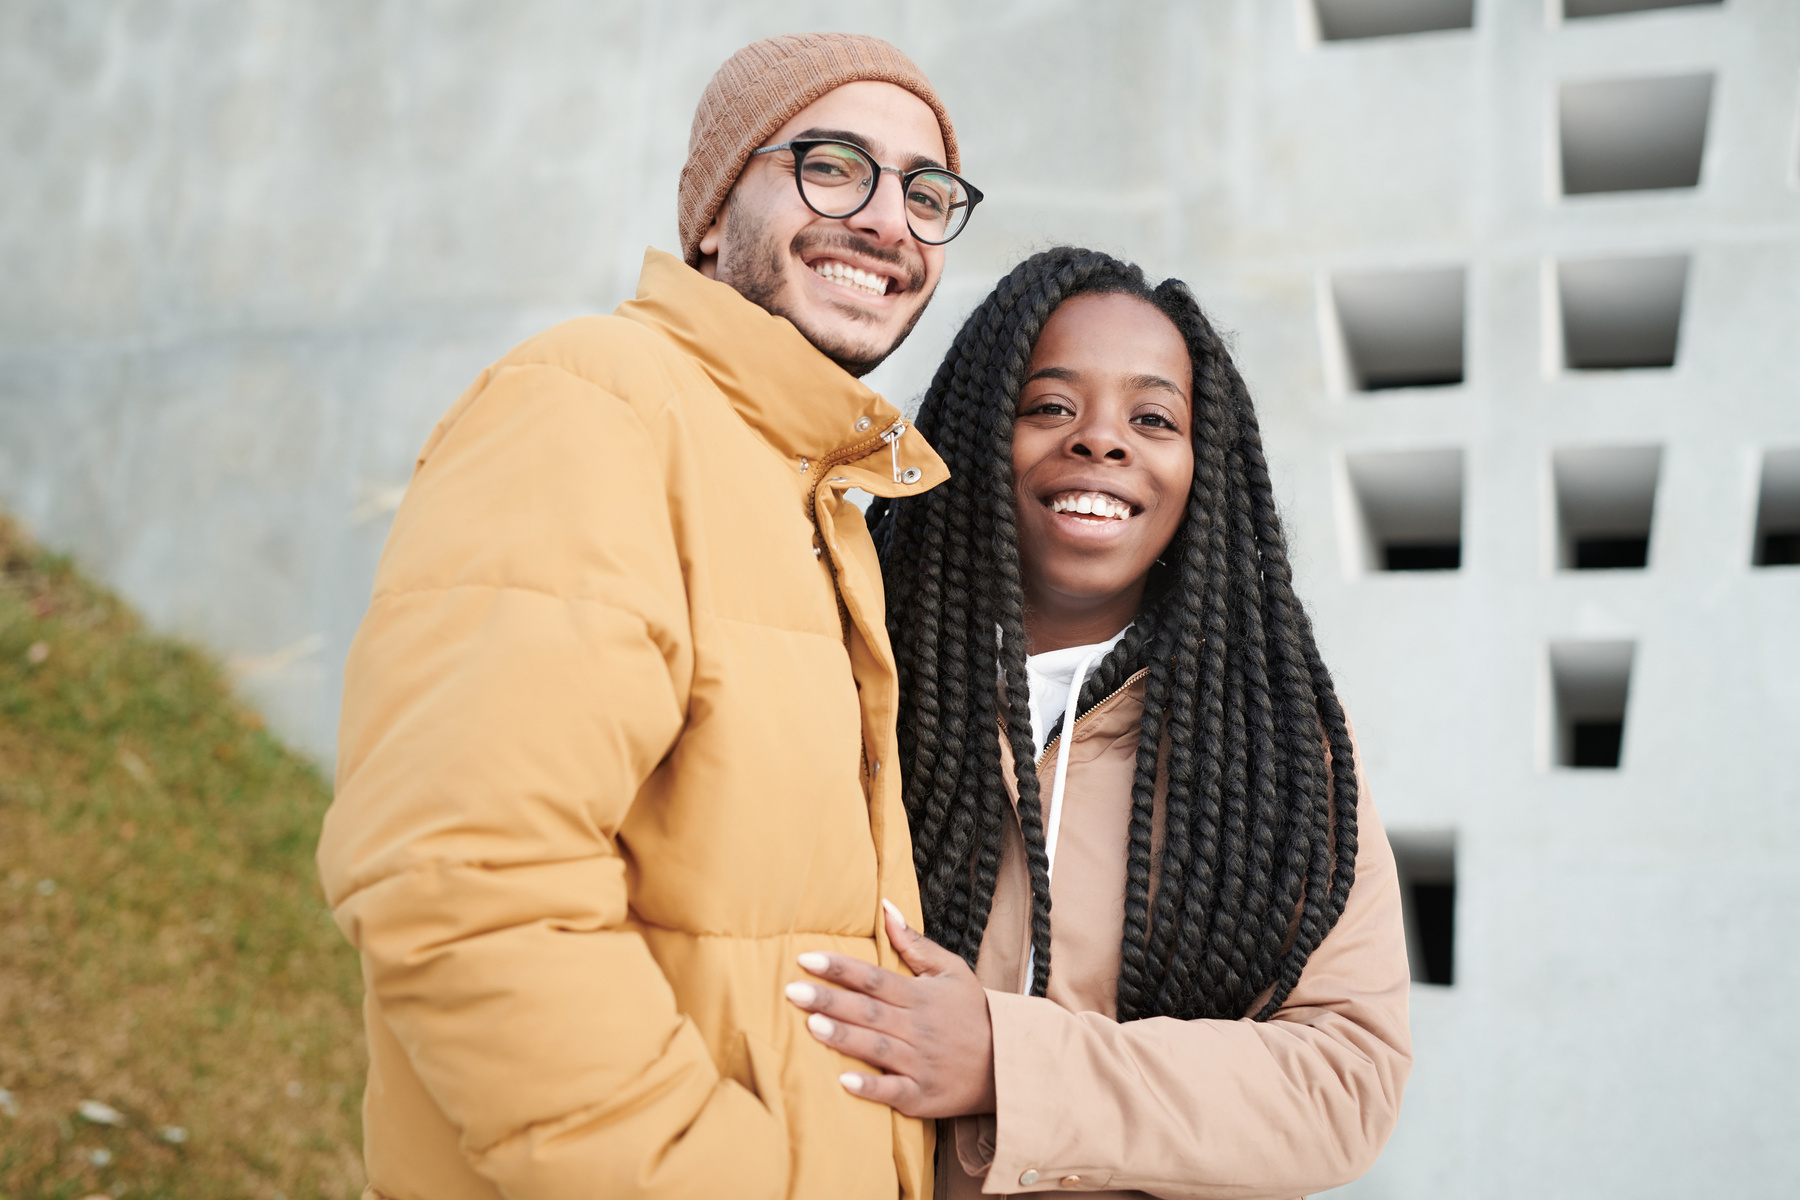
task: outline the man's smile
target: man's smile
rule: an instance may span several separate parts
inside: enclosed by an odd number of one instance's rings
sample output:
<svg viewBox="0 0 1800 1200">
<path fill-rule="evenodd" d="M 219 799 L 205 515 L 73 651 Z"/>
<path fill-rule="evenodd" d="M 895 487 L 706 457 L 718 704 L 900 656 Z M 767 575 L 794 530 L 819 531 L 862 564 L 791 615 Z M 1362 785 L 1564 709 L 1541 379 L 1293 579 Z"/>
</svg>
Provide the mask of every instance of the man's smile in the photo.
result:
<svg viewBox="0 0 1800 1200">
<path fill-rule="evenodd" d="M 897 290 L 898 280 L 889 275 L 864 269 L 834 257 L 827 256 L 816 259 L 807 264 L 814 273 L 827 280 L 863 294 L 876 297 L 886 296 L 892 290 Z"/>
</svg>

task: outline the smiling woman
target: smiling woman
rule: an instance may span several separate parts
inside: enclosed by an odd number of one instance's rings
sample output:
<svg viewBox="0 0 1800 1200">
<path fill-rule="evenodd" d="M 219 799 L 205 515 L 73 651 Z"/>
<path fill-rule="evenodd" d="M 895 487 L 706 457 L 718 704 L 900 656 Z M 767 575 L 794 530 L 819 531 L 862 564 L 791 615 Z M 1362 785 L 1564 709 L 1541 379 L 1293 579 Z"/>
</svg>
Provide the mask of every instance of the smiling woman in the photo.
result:
<svg viewBox="0 0 1800 1200">
<path fill-rule="evenodd" d="M 951 481 L 924 495 L 871 506 L 900 678 L 900 762 L 927 929 L 913 932 L 890 910 L 887 929 L 914 979 L 833 954 L 803 954 L 800 967 L 837 987 L 798 982 L 788 989 L 816 1037 L 883 1073 L 847 1072 L 845 1089 L 908 1114 L 946 1118 L 938 1194 L 958 1198 L 1051 1186 L 1106 1195 L 1289 1197 L 1345 1183 L 1368 1169 L 1393 1127 L 1411 1055 L 1406 1019 L 1408 974 L 1394 861 L 1358 769 L 1352 736 L 1292 583 L 1253 405 L 1221 339 L 1178 280 L 1151 287 L 1137 268 L 1094 252 L 1059 248 L 1015 268 L 968 320 L 923 402 L 917 424 L 951 466 Z"/>
<path fill-rule="evenodd" d="M 1011 451 L 1020 558 L 1032 654 L 1103 641 L 1128 626 L 1140 606 L 1152 566 L 1170 543 L 1185 511 L 1194 473 L 1191 402 L 1192 370 L 1184 341 L 1172 322 L 1150 302 L 1126 293 L 1096 293 L 1069 298 L 1046 322 L 1033 351 L 1018 403 Z"/>
</svg>

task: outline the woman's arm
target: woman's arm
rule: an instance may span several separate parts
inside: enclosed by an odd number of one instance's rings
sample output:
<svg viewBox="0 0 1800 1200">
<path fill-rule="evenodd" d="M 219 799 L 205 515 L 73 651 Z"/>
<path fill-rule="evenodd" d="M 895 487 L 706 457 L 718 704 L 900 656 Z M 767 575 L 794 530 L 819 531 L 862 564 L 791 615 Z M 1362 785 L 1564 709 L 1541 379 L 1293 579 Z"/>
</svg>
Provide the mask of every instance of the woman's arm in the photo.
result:
<svg viewBox="0 0 1800 1200">
<path fill-rule="evenodd" d="M 1073 1013 L 1045 1000 L 990 992 L 997 1116 L 991 1130 L 973 1120 L 958 1121 L 957 1148 L 966 1170 L 987 1166 L 986 1191 L 1134 1189 L 1165 1197 L 1278 1200 L 1340 1186 L 1368 1171 L 1394 1128 L 1412 1059 L 1407 1009 L 1409 983 L 1398 884 L 1392 854 L 1365 786 L 1359 806 L 1357 875 L 1343 917 L 1310 958 L 1295 991 L 1269 1022 L 1153 1018 L 1121 1024 L 1097 1013 Z"/>
<path fill-rule="evenodd" d="M 1348 1183 L 1370 1167 L 1394 1127 L 1412 1056 L 1407 1022 L 1408 974 L 1397 877 L 1390 849 L 1365 784 L 1359 790 L 1357 875 L 1342 918 L 1310 958 L 1295 991 L 1270 1022 L 1154 1018 L 1121 1024 L 1098 1013 L 1073 1013 L 1048 1000 L 988 991 L 983 1021 L 959 1010 L 957 1029 L 990 1034 L 990 1054 L 939 1055 L 912 1043 L 921 1020 L 943 1029 L 922 979 L 878 981 L 887 999 L 875 1000 L 850 962 L 801 964 L 864 995 L 821 989 L 804 1008 L 833 1014 L 827 1042 L 888 1071 L 851 1090 L 921 1116 L 979 1112 L 979 1108 L 944 1106 L 942 1098 L 968 1094 L 968 1076 L 991 1062 L 994 1116 L 959 1120 L 956 1147 L 965 1170 L 987 1176 L 983 1191 L 1138 1189 L 1158 1196 L 1277 1200 Z M 921 975 L 966 966 L 916 933 L 902 930 L 894 944 Z M 963 987 L 939 987 L 939 995 L 960 995 Z"/>
</svg>

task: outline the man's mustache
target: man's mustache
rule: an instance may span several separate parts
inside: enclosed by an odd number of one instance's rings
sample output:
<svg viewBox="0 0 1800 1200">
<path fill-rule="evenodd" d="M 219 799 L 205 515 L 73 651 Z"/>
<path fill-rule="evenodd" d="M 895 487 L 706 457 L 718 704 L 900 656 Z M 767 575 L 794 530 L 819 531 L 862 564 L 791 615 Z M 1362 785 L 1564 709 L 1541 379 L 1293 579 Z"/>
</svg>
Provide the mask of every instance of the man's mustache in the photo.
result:
<svg viewBox="0 0 1800 1200">
<path fill-rule="evenodd" d="M 790 244 L 790 253 L 803 261 L 808 253 L 819 251 L 842 250 L 897 268 L 903 276 L 904 285 L 899 291 L 911 293 L 923 289 L 927 279 L 926 269 L 922 259 L 895 248 L 885 247 L 853 234 L 807 229 L 798 233 Z"/>
</svg>

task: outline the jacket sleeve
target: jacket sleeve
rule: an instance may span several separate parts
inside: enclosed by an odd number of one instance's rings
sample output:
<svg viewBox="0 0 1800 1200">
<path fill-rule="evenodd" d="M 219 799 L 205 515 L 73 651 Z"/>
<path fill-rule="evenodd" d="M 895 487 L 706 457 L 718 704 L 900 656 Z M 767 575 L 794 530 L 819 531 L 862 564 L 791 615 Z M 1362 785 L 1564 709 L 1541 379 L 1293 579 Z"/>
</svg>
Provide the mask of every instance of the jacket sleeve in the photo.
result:
<svg viewBox="0 0 1800 1200">
<path fill-rule="evenodd" d="M 990 991 L 998 1116 L 957 1120 L 956 1152 L 966 1171 L 985 1175 L 984 1192 L 1002 1194 L 1038 1190 L 1136 1189 L 1161 1197 L 1218 1200 L 1283 1200 L 1348 1183 L 1370 1168 L 1394 1127 L 1412 1057 L 1407 1015 L 1409 978 L 1396 867 L 1359 764 L 1358 848 L 1355 880 L 1341 919 L 1313 954 L 1284 1006 L 1267 1022 L 1154 1018 L 1121 1024 L 1099 1013 L 1073 1013 L 1048 1000 Z M 1027 1170 L 1038 1172 L 1034 1185 L 1020 1184 Z"/>
<path fill-rule="evenodd" d="M 715 1195 L 720 1163 L 731 1163 L 734 1191 L 756 1197 L 784 1194 L 788 1154 L 778 1121 L 753 1093 L 722 1075 L 627 914 L 627 870 L 615 839 L 632 801 L 682 730 L 693 660 L 684 581 L 674 533 L 683 466 L 663 425 L 676 414 L 646 414 L 560 368 L 532 364 L 502 368 L 468 394 L 433 435 L 392 531 L 372 602 L 347 662 L 338 790 L 318 851 L 327 894 L 342 928 L 361 953 L 373 1018 L 385 1021 L 475 1168 L 511 1200 Z"/>
</svg>

